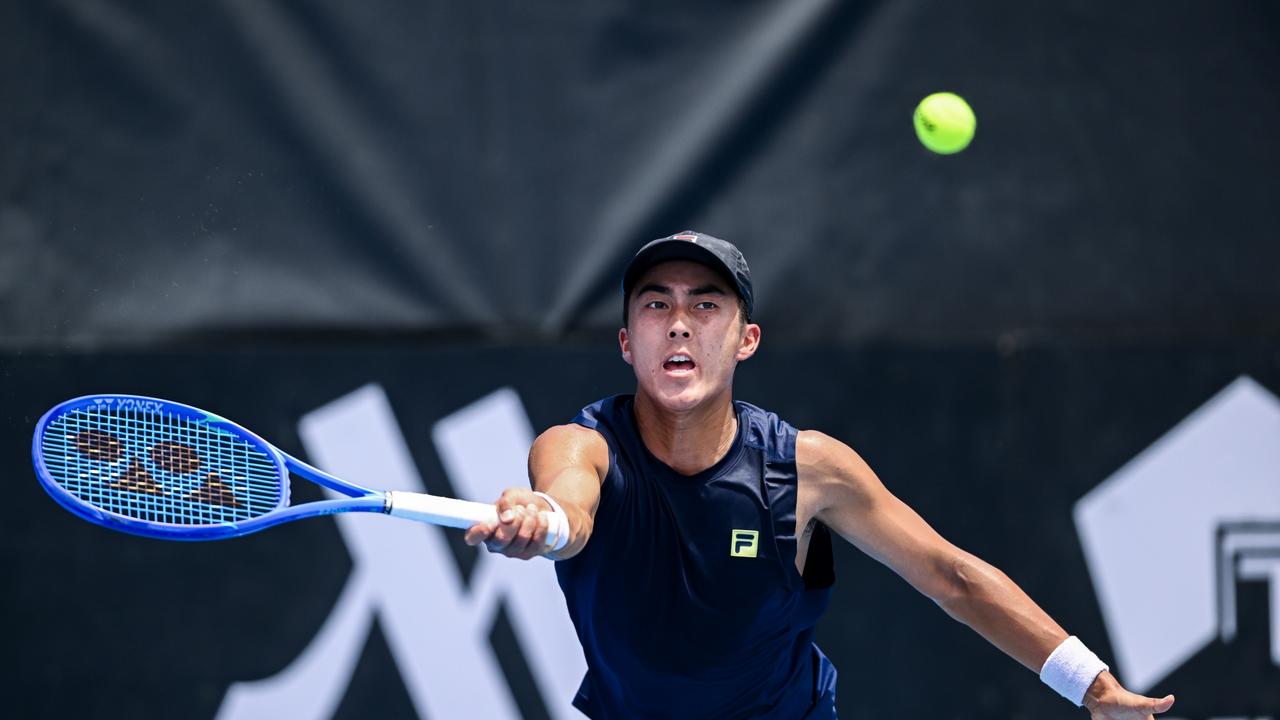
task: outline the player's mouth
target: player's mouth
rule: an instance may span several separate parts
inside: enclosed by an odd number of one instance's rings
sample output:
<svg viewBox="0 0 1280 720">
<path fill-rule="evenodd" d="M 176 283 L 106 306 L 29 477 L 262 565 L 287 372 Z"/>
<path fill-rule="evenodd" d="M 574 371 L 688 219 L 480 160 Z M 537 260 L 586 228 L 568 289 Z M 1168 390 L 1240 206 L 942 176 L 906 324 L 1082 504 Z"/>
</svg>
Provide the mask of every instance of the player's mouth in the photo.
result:
<svg viewBox="0 0 1280 720">
<path fill-rule="evenodd" d="M 662 364 L 663 369 L 666 374 L 674 376 L 684 376 L 692 373 L 696 365 L 690 355 L 683 353 L 676 353 L 669 356 Z"/>
</svg>

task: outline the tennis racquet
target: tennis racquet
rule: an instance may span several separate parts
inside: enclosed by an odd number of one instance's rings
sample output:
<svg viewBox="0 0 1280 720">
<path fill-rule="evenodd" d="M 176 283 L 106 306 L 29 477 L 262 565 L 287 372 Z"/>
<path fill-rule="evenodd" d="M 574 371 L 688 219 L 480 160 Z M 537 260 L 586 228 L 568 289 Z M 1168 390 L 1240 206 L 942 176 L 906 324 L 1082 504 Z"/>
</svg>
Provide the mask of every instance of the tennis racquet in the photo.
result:
<svg viewBox="0 0 1280 720">
<path fill-rule="evenodd" d="M 34 466 L 43 488 L 62 506 L 83 519 L 116 530 L 149 537 L 176 540 L 212 540 L 241 536 L 296 519 L 346 512 L 375 512 L 455 528 L 498 521 L 494 505 L 402 491 L 382 492 L 346 482 L 286 454 L 243 427 L 221 417 L 181 403 L 142 396 L 107 394 L 78 397 L 55 406 L 40 419 L 35 430 L 32 449 Z M 290 472 L 347 497 L 290 505 Z M 550 549 L 560 549 L 567 541 L 567 529 L 555 513 L 545 513 L 549 522 L 547 541 Z"/>
</svg>

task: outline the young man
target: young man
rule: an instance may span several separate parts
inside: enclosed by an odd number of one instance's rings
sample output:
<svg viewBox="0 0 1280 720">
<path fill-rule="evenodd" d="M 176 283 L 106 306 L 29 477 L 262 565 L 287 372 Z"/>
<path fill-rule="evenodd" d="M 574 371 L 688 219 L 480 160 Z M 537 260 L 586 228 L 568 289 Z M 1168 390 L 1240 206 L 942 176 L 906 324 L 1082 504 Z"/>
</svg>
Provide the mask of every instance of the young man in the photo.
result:
<svg viewBox="0 0 1280 720">
<path fill-rule="evenodd" d="M 569 424 L 550 428 L 536 440 L 529 455 L 530 488 L 509 488 L 497 502 L 500 522 L 469 528 L 466 541 L 515 558 L 552 557 L 589 669 L 573 704 L 591 718 L 835 718 L 835 669 L 812 642 L 814 626 L 827 604 L 832 576 L 829 529 L 875 558 L 1077 704 L 1086 704 L 1095 720 L 1145 720 L 1172 707 L 1173 695 L 1158 700 L 1127 692 L 1097 657 L 1062 629 L 999 570 L 944 540 L 910 508 L 888 492 L 865 462 L 844 443 L 813 430 L 798 431 L 769 412 L 732 399 L 733 370 L 757 351 L 762 331 L 750 321 L 754 298 L 750 270 L 736 246 L 717 238 L 689 231 L 649 243 L 636 254 L 624 274 L 624 326 L 617 334 L 623 359 L 635 368 L 636 395 L 614 396 L 587 407 Z M 568 532 L 548 539 L 548 514 L 559 515 Z"/>
</svg>

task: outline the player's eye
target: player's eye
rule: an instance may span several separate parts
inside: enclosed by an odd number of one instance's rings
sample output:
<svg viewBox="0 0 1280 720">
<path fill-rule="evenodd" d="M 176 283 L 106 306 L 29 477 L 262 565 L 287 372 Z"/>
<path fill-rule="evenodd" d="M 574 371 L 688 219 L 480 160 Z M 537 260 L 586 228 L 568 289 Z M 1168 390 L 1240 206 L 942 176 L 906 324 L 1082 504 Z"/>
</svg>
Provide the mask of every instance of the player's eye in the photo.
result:
<svg viewBox="0 0 1280 720">
<path fill-rule="evenodd" d="M 699 303 L 695 307 L 696 309 L 700 309 L 709 310 L 714 309 L 718 306 L 714 302 L 710 301 L 704 301 Z"/>
<path fill-rule="evenodd" d="M 649 308 L 658 309 L 663 309 L 667 306 L 663 301 L 659 300 L 653 300 L 646 303 L 645 307 Z"/>
</svg>

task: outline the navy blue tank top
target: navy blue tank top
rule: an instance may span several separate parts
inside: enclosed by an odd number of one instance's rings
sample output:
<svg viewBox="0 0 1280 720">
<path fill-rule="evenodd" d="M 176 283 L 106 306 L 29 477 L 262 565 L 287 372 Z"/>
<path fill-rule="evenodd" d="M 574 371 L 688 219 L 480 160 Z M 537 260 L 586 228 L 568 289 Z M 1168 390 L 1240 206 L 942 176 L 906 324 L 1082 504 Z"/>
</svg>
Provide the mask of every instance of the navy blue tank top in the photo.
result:
<svg viewBox="0 0 1280 720">
<path fill-rule="evenodd" d="M 819 525 L 812 536 L 803 576 L 796 568 L 796 429 L 772 414 L 744 402 L 734 402 L 739 429 L 729 452 L 711 468 L 690 477 L 676 473 L 647 450 L 635 425 L 632 395 L 618 395 L 586 407 L 572 422 L 597 431 L 608 441 L 609 461 L 591 538 L 582 553 L 555 566 L 589 669 L 573 704 L 590 718 L 789 719 L 834 717 L 835 670 L 813 643 L 814 626 L 828 603 L 833 578 L 829 534 Z"/>
</svg>

